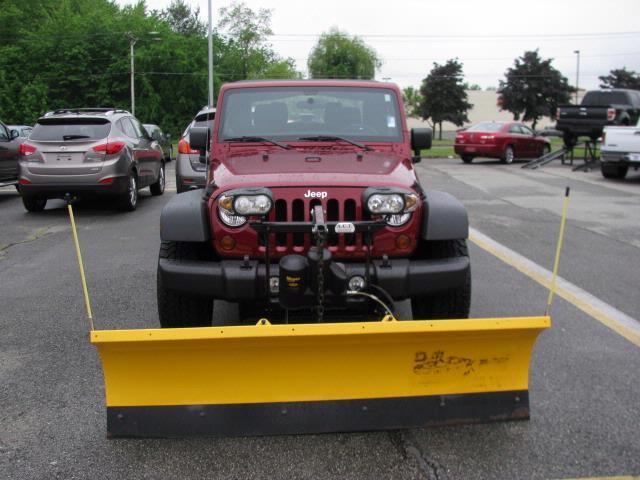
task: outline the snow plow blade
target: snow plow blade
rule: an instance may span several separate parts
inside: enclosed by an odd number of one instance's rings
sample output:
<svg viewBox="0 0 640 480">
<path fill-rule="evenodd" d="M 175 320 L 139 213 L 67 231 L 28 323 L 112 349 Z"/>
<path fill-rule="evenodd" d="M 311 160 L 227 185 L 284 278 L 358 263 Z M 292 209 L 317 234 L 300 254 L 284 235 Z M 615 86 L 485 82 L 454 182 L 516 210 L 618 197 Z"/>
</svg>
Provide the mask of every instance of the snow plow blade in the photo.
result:
<svg viewBox="0 0 640 480">
<path fill-rule="evenodd" d="M 287 325 L 262 324 L 251 326 L 134 330 L 96 330 L 91 332 L 91 341 L 98 349 L 103 364 L 107 411 L 108 437 L 168 437 L 202 435 L 260 435 L 360 431 L 417 427 L 437 424 L 479 422 L 529 418 L 528 382 L 530 358 L 538 334 L 550 326 L 551 318 L 528 317 L 426 321 L 383 321 L 379 322 Z"/>
</svg>

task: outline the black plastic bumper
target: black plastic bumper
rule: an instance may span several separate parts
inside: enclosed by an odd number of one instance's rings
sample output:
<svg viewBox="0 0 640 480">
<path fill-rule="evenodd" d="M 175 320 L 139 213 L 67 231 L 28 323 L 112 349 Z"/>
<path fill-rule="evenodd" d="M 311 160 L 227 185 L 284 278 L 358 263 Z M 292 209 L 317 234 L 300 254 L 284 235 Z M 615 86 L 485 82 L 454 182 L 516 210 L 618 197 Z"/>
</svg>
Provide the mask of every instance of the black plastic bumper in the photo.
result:
<svg viewBox="0 0 640 480">
<path fill-rule="evenodd" d="M 73 196 L 104 195 L 116 195 L 125 193 L 128 188 L 128 181 L 127 177 L 118 177 L 110 184 L 100 184 L 96 183 L 84 184 L 39 184 L 35 183 L 24 185 L 20 185 L 20 191 L 23 195 L 34 196 L 39 196 L 51 198 L 63 197 L 68 193 Z"/>
<path fill-rule="evenodd" d="M 265 284 L 266 267 L 264 263 L 257 260 L 224 260 L 217 262 L 212 262 L 160 259 L 158 267 L 164 285 L 168 289 L 193 295 L 199 295 L 231 301 L 266 299 Z M 398 300 L 450 290 L 465 285 L 471 264 L 466 256 L 448 259 L 428 260 L 391 259 L 385 263 L 381 260 L 372 260 L 370 271 L 371 281 L 389 293 L 394 300 Z M 344 263 L 348 278 L 355 275 L 365 276 L 365 263 Z M 278 263 L 270 266 L 270 276 L 278 276 L 279 272 Z"/>
</svg>

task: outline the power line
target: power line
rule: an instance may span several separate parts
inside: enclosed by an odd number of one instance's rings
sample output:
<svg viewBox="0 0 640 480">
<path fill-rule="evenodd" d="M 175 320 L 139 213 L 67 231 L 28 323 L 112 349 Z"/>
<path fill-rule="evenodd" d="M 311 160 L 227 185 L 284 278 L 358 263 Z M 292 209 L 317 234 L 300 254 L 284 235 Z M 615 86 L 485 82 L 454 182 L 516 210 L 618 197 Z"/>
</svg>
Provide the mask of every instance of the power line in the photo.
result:
<svg viewBox="0 0 640 480">
<path fill-rule="evenodd" d="M 547 33 L 529 34 L 498 34 L 476 35 L 429 34 L 345 34 L 345 36 L 356 36 L 364 38 L 396 38 L 419 39 L 480 39 L 484 38 L 491 39 L 520 38 L 573 38 L 594 37 L 621 36 L 640 35 L 640 31 L 626 31 L 624 32 L 594 32 L 572 33 L 563 33 L 551 34 Z M 302 33 L 285 33 L 281 34 L 272 34 L 268 37 L 277 37 L 290 38 L 294 37 L 313 38 L 320 36 L 324 34 Z"/>
</svg>

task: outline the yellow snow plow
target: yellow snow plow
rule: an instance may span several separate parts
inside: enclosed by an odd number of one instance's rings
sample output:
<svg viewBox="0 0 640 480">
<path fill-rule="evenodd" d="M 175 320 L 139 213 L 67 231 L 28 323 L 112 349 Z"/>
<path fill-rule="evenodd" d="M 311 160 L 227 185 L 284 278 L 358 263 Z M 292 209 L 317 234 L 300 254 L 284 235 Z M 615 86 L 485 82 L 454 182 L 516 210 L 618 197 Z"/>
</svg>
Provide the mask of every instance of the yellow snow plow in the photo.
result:
<svg viewBox="0 0 640 480">
<path fill-rule="evenodd" d="M 529 418 L 528 379 L 530 357 L 538 333 L 550 326 L 550 317 L 501 318 L 431 321 L 397 321 L 387 316 L 382 322 L 325 324 L 272 325 L 265 321 L 253 326 L 170 329 L 91 331 L 91 342 L 98 348 L 104 371 L 109 437 L 163 437 L 189 435 L 254 435 L 390 429 L 448 423 Z"/>
<path fill-rule="evenodd" d="M 361 431 L 529 418 L 529 366 L 534 345 L 540 332 L 551 326 L 550 311 L 566 216 L 568 193 L 567 189 L 550 293 L 544 316 L 446 320 L 397 320 L 389 310 L 381 321 L 333 323 L 273 324 L 263 318 L 255 325 L 215 327 L 124 330 L 95 330 L 72 208 L 68 206 L 89 322 L 91 343 L 97 347 L 104 370 L 108 437 L 163 437 L 205 435 L 258 435 Z"/>
</svg>

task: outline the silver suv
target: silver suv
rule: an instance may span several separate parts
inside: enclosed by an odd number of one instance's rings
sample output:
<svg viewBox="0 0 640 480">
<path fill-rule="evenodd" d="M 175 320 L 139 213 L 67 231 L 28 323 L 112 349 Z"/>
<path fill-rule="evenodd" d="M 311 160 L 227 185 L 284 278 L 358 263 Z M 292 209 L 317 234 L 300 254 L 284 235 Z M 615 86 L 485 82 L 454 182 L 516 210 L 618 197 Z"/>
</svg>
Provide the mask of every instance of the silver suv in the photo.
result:
<svg viewBox="0 0 640 480">
<path fill-rule="evenodd" d="M 50 112 L 38 120 L 28 140 L 20 146 L 20 158 L 19 187 L 25 208 L 29 211 L 40 211 L 45 208 L 48 198 L 60 198 L 68 194 L 79 197 L 96 194 L 113 196 L 118 209 L 132 212 L 137 206 L 139 189 L 149 186 L 152 195 L 162 195 L 165 187 L 165 170 L 162 150 L 157 141 L 152 140 L 138 120 L 127 111 L 113 108 L 92 108 L 88 109 L 63 109 Z"/>
<path fill-rule="evenodd" d="M 189 132 L 192 127 L 212 127 L 216 112 L 215 108 L 204 107 L 198 113 L 190 124 L 186 128 L 178 144 L 178 153 L 176 156 L 176 182 L 177 192 L 179 193 L 196 188 L 204 188 L 206 181 L 206 164 L 202 162 L 199 150 L 192 150 L 189 143 L 190 141 Z"/>
</svg>

